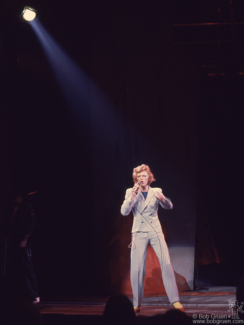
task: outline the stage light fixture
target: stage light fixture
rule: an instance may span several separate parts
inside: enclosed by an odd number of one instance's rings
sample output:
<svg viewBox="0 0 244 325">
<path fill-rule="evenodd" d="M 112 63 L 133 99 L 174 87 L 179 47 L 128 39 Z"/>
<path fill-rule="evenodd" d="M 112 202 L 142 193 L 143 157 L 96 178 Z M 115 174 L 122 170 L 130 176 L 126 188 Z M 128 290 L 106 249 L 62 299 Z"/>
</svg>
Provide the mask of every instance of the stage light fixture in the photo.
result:
<svg viewBox="0 0 244 325">
<path fill-rule="evenodd" d="M 25 6 L 21 14 L 21 19 L 28 22 L 32 21 L 36 18 L 37 12 L 35 9 L 28 6 Z"/>
</svg>

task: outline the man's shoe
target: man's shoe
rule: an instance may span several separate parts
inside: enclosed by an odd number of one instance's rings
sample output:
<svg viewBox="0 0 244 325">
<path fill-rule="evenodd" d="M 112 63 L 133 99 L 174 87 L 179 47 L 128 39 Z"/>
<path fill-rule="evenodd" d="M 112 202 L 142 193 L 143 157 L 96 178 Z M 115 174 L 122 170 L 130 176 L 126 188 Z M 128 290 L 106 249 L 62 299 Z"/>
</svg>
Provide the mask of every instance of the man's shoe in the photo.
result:
<svg viewBox="0 0 244 325">
<path fill-rule="evenodd" d="M 180 302 L 176 302 L 172 304 L 174 305 L 173 306 L 177 309 L 182 310 L 180 311 L 184 312 L 184 308 Z"/>
<path fill-rule="evenodd" d="M 140 307 L 134 307 L 134 312 L 136 313 L 140 312 Z"/>
<path fill-rule="evenodd" d="M 36 297 L 36 298 L 33 302 L 34 304 L 39 303 L 40 303 L 40 297 Z"/>
</svg>

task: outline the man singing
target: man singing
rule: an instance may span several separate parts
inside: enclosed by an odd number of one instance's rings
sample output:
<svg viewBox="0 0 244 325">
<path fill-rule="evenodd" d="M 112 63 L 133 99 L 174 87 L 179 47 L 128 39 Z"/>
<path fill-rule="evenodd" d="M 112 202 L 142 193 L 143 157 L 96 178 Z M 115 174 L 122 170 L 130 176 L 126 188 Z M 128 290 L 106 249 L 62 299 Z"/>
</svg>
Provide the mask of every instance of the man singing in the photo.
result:
<svg viewBox="0 0 244 325">
<path fill-rule="evenodd" d="M 9 269 L 11 285 L 11 290 L 13 295 L 18 295 L 21 297 L 25 296 L 25 291 L 27 294 L 27 298 L 32 300 L 35 303 L 39 303 L 40 299 L 38 291 L 36 276 L 32 260 L 31 239 L 35 224 L 34 210 L 31 204 L 25 201 L 24 196 L 19 194 L 15 199 L 15 204 L 11 224 L 11 245 L 9 263 Z"/>
<path fill-rule="evenodd" d="M 133 219 L 132 234 L 131 257 L 131 282 L 133 293 L 133 303 L 135 312 L 139 313 L 144 291 L 144 279 L 146 267 L 147 246 L 149 242 L 153 248 L 159 260 L 161 268 L 164 286 L 170 302 L 172 303 L 175 308 L 184 311 L 183 307 L 179 301 L 179 295 L 176 283 L 173 269 L 171 264 L 167 245 L 165 241 L 160 222 L 157 213 L 159 204 L 165 209 L 172 209 L 173 205 L 169 198 L 165 197 L 160 188 L 151 188 L 150 185 L 155 179 L 148 165 L 143 164 L 133 169 L 134 187 L 127 189 L 125 199 L 121 208 L 121 214 L 126 217 L 132 210 L 134 218 Z"/>
</svg>

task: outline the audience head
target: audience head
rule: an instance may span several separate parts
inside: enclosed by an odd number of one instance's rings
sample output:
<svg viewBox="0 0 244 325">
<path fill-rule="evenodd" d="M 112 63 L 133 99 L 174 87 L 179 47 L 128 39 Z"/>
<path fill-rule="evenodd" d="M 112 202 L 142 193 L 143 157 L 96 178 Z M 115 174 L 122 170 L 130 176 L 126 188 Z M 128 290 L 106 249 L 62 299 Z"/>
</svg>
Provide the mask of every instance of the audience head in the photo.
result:
<svg viewBox="0 0 244 325">
<path fill-rule="evenodd" d="M 169 310 L 164 314 L 159 314 L 148 318 L 146 325 L 190 325 L 192 324 L 191 320 L 185 313 L 181 311 L 176 309 L 171 309 L 173 310 Z"/>
<path fill-rule="evenodd" d="M 124 295 L 114 295 L 109 298 L 105 307 L 103 315 L 104 320 L 104 324 L 112 325 L 113 324 L 121 325 L 126 324 L 124 325 L 129 325 L 134 323 L 136 317 L 133 306 L 129 298 Z"/>
</svg>

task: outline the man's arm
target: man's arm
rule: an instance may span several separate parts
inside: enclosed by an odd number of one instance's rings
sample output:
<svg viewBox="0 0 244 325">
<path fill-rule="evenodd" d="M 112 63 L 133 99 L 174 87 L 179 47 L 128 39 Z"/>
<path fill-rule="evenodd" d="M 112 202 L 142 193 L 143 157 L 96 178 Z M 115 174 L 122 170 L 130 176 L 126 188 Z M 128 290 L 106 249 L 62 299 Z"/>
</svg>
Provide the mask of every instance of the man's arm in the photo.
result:
<svg viewBox="0 0 244 325">
<path fill-rule="evenodd" d="M 121 213 L 123 216 L 127 216 L 130 213 L 133 206 L 135 202 L 135 197 L 132 191 L 132 189 L 127 189 L 126 192 L 125 199 L 121 207 Z"/>
<path fill-rule="evenodd" d="M 155 192 L 155 195 L 157 199 L 158 199 L 161 206 L 165 209 L 173 209 L 173 205 L 170 199 L 164 196 L 163 192 L 162 194 L 162 189 L 158 188 Z"/>
<path fill-rule="evenodd" d="M 33 208 L 31 204 L 29 204 L 26 214 L 26 233 L 22 240 L 20 244 L 20 247 L 26 247 L 28 238 L 32 233 L 34 229 L 35 225 L 35 217 Z"/>
<path fill-rule="evenodd" d="M 27 242 L 29 235 L 26 235 L 23 239 L 20 244 L 20 247 L 26 247 L 27 243 Z"/>
</svg>

